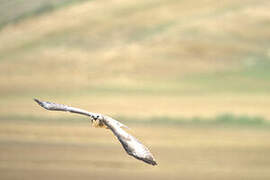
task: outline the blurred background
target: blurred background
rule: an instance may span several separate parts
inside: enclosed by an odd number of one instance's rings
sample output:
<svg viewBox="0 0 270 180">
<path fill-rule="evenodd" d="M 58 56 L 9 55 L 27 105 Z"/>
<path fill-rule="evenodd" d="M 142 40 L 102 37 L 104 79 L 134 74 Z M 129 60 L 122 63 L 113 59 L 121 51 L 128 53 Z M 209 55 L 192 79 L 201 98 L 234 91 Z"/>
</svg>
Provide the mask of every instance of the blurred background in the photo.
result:
<svg viewBox="0 0 270 180">
<path fill-rule="evenodd" d="M 141 0 L 137 1 L 79 0 L 0 0 L 0 179 L 131 179 L 232 179 L 270 179 L 270 173 L 270 49 L 270 0 L 229 0 L 225 1 L 211 0 Z M 127 156 L 117 140 L 109 130 L 91 128 L 89 120 L 85 117 L 67 113 L 45 111 L 34 102 L 33 98 L 65 104 L 111 116 L 132 128 L 127 131 L 134 135 L 150 148 L 159 165 L 155 167 L 150 166 Z"/>
</svg>

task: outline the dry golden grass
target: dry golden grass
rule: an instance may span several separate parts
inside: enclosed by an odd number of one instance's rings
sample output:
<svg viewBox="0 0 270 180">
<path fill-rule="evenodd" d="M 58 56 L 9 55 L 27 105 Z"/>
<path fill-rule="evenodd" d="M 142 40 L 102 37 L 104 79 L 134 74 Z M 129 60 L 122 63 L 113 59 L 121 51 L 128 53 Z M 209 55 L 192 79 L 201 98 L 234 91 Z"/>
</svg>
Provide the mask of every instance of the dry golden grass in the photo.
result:
<svg viewBox="0 0 270 180">
<path fill-rule="evenodd" d="M 259 3 L 254 0 L 245 1 L 234 1 L 218 2 L 214 0 L 200 1 L 161 1 L 138 1 L 134 2 L 116 1 L 112 2 L 102 1 L 95 1 L 78 3 L 49 13 L 23 20 L 18 23 L 4 27 L 0 33 L 0 52 L 1 64 L 0 68 L 1 94 L 20 95 L 27 93 L 35 93 L 34 90 L 46 92 L 58 89 L 63 91 L 67 90 L 79 92 L 82 88 L 91 91 L 91 87 L 116 87 L 121 88 L 122 86 L 147 88 L 149 82 L 153 90 L 172 84 L 183 87 L 185 91 L 192 90 L 196 84 L 191 81 L 189 85 L 185 80 L 186 75 L 217 72 L 227 70 L 243 68 L 248 60 L 255 61 L 267 58 L 267 41 L 269 34 L 267 20 L 269 16 L 267 12 L 270 3 L 265 0 Z M 247 76 L 239 82 L 245 82 Z"/>
<path fill-rule="evenodd" d="M 168 126 L 165 121 L 171 118 L 212 118 L 225 113 L 248 116 L 257 116 L 269 120 L 270 95 L 269 30 L 270 4 L 268 0 L 228 0 L 223 2 L 214 0 L 196 0 L 169 1 L 165 0 L 127 1 L 120 0 L 114 1 L 102 0 L 98 1 L 83 1 L 42 14 L 24 19 L 16 23 L 4 26 L 0 31 L 0 179 L 139 179 L 232 179 L 270 179 L 269 166 L 269 135 L 268 127 L 236 126 L 228 126 L 224 127 L 204 124 L 200 126 L 195 123 L 182 126 Z M 131 123 L 131 132 L 148 145 L 159 163 L 158 167 L 151 167 L 127 156 L 109 130 L 92 128 L 87 122 L 79 121 L 68 122 L 73 116 L 67 113 L 46 112 L 32 101 L 34 97 L 102 113 L 116 117 L 127 117 L 127 119 L 144 120 L 156 117 L 165 117 L 164 121 L 161 125 Z"/>
<path fill-rule="evenodd" d="M 93 95 L 94 96 L 87 95 L 71 97 L 67 96 L 57 97 L 53 98 L 49 97 L 42 98 L 42 100 L 46 100 L 78 107 L 93 112 L 97 112 L 109 115 L 115 117 L 123 116 L 137 119 L 140 118 L 163 117 L 180 118 L 178 117 L 189 118 L 197 117 L 208 118 L 214 118 L 220 114 L 229 113 L 239 116 L 244 115 L 253 117 L 256 116 L 262 117 L 269 121 L 270 117 L 269 110 L 270 103 L 268 95 L 254 95 L 244 94 L 240 95 L 228 94 L 222 96 L 218 95 L 206 95 L 208 96 L 194 95 L 179 96 L 169 95 L 112 95 L 114 96 L 107 95 L 103 96 Z M 47 112 L 37 106 L 31 96 L 23 98 L 17 97 L 13 99 L 3 99 L 0 103 L 0 114 L 5 117 L 10 116 L 32 116 L 49 117 L 53 118 L 58 117 L 66 117 L 70 118 L 71 115 L 67 113 Z M 73 117 L 77 117 L 75 114 Z"/>
<path fill-rule="evenodd" d="M 0 33 L 0 52 L 1 64 L 0 68 L 1 94 L 13 96 L 41 92 L 51 92 L 57 89 L 63 91 L 67 90 L 79 92 L 83 89 L 91 91 L 91 87 L 116 87 L 121 88 L 122 86 L 145 89 L 150 85 L 152 89 L 158 89 L 171 84 L 175 85 L 170 89 L 181 86 L 186 91 L 192 90 L 194 86 L 199 89 L 194 82 L 185 82 L 186 75 L 210 73 L 228 70 L 241 70 L 247 61 L 256 62 L 268 57 L 267 41 L 269 34 L 267 20 L 269 16 L 268 10 L 269 2 L 265 0 L 260 2 L 253 0 L 245 1 L 234 1 L 218 2 L 214 0 L 200 1 L 138 1 L 134 2 L 116 1 L 112 2 L 102 1 L 81 2 L 49 13 L 23 20 L 18 23 L 4 27 Z M 259 91 L 266 86 L 268 81 L 264 80 L 263 87 L 258 87 Z M 249 77 L 244 77 L 239 83 L 244 83 Z M 256 83 L 255 79 L 250 83 Z"/>
<path fill-rule="evenodd" d="M 61 124 L 53 123 L 53 125 L 48 123 L 23 123 L 19 121 L 15 122 L 1 122 L 0 131 L 0 160 L 1 178 L 8 179 L 15 179 L 20 178 L 27 179 L 31 178 L 42 179 L 54 178 L 63 179 L 72 179 L 74 178 L 87 179 L 91 178 L 100 179 L 108 178 L 113 179 L 135 179 L 139 178 L 160 179 L 242 179 L 266 179 L 270 178 L 269 167 L 269 142 L 270 134 L 268 130 L 229 128 L 213 128 L 170 126 L 166 127 L 154 126 L 148 127 L 136 126 L 132 126 L 130 132 L 135 135 L 150 148 L 156 157 L 159 164 L 157 167 L 149 166 L 126 155 L 119 143 L 109 130 L 91 128 L 88 123 L 74 124 L 67 123 Z"/>
</svg>

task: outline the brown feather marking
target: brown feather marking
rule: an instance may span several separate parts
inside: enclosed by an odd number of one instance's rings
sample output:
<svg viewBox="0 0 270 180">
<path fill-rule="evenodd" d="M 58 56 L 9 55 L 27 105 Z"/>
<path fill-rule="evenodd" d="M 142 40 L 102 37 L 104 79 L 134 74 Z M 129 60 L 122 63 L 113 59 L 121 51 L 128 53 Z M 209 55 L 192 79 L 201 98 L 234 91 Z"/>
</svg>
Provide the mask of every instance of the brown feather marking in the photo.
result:
<svg viewBox="0 0 270 180">
<path fill-rule="evenodd" d="M 98 120 L 93 120 L 92 123 L 92 127 L 99 128 L 104 128 L 108 129 L 108 128 L 102 121 Z"/>
</svg>

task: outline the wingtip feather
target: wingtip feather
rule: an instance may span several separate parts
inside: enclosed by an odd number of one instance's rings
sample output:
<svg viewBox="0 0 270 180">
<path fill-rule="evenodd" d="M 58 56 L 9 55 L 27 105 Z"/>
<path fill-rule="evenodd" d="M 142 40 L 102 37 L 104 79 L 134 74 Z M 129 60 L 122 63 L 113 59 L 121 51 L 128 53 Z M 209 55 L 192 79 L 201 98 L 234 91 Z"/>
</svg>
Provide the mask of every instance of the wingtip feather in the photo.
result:
<svg viewBox="0 0 270 180">
<path fill-rule="evenodd" d="M 34 99 L 35 103 L 36 102 L 42 107 L 48 110 L 49 110 L 49 107 L 48 107 L 46 102 L 43 102 L 35 98 Z"/>
<path fill-rule="evenodd" d="M 39 105 L 43 107 L 43 106 L 42 102 L 35 98 L 34 97 L 34 101 L 38 103 Z"/>
<path fill-rule="evenodd" d="M 156 161 L 152 158 L 148 159 L 143 160 L 145 161 L 145 162 L 154 166 L 158 165 Z"/>
<path fill-rule="evenodd" d="M 40 101 L 36 98 L 33 98 L 34 101 L 38 102 Z"/>
</svg>

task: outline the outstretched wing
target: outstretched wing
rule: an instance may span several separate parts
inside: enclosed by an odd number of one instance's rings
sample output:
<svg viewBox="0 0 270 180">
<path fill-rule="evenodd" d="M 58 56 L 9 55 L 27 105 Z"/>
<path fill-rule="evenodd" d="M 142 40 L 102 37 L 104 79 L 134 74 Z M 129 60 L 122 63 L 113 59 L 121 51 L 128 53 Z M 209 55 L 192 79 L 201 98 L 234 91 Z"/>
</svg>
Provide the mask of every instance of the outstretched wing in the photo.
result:
<svg viewBox="0 0 270 180">
<path fill-rule="evenodd" d="M 51 102 L 41 101 L 37 99 L 34 99 L 40 106 L 48 110 L 57 111 L 65 111 L 73 113 L 75 113 L 84 115 L 89 116 L 95 120 L 99 117 L 103 116 L 103 115 L 96 113 L 89 112 L 78 108 L 71 107 L 66 105 L 54 103 Z M 122 127 L 128 128 L 127 126 L 115 120 L 112 120 L 117 126 Z"/>
<path fill-rule="evenodd" d="M 107 127 L 112 130 L 112 131 L 116 136 L 124 148 L 127 153 L 132 156 L 149 164 L 156 165 L 157 165 L 156 161 L 155 161 L 153 156 L 147 148 L 134 137 L 122 129 L 121 127 L 128 127 L 123 124 L 119 122 L 108 116 L 104 116 L 100 114 L 90 112 L 77 108 L 71 107 L 66 105 L 53 103 L 51 102 L 39 101 L 38 99 L 34 99 L 39 105 L 48 110 L 57 111 L 65 111 L 84 115 L 89 116 L 94 120 L 101 124 L 102 127 L 104 123 L 106 127 Z"/>
<path fill-rule="evenodd" d="M 90 112 L 77 108 L 71 107 L 66 105 L 49 102 L 41 101 L 37 100 L 39 99 L 34 99 L 39 105 L 48 110 L 59 111 L 67 111 L 73 113 L 75 113 L 84 115 L 89 116 L 95 119 L 99 116 L 99 114 Z"/>
<path fill-rule="evenodd" d="M 104 123 L 114 134 L 118 139 L 125 150 L 128 154 L 132 156 L 149 164 L 153 165 L 157 165 L 156 161 L 155 161 L 154 157 L 149 150 L 149 149 L 133 136 L 121 128 L 117 123 L 119 123 L 119 122 L 110 117 L 106 116 L 104 116 L 103 118 Z"/>
</svg>

